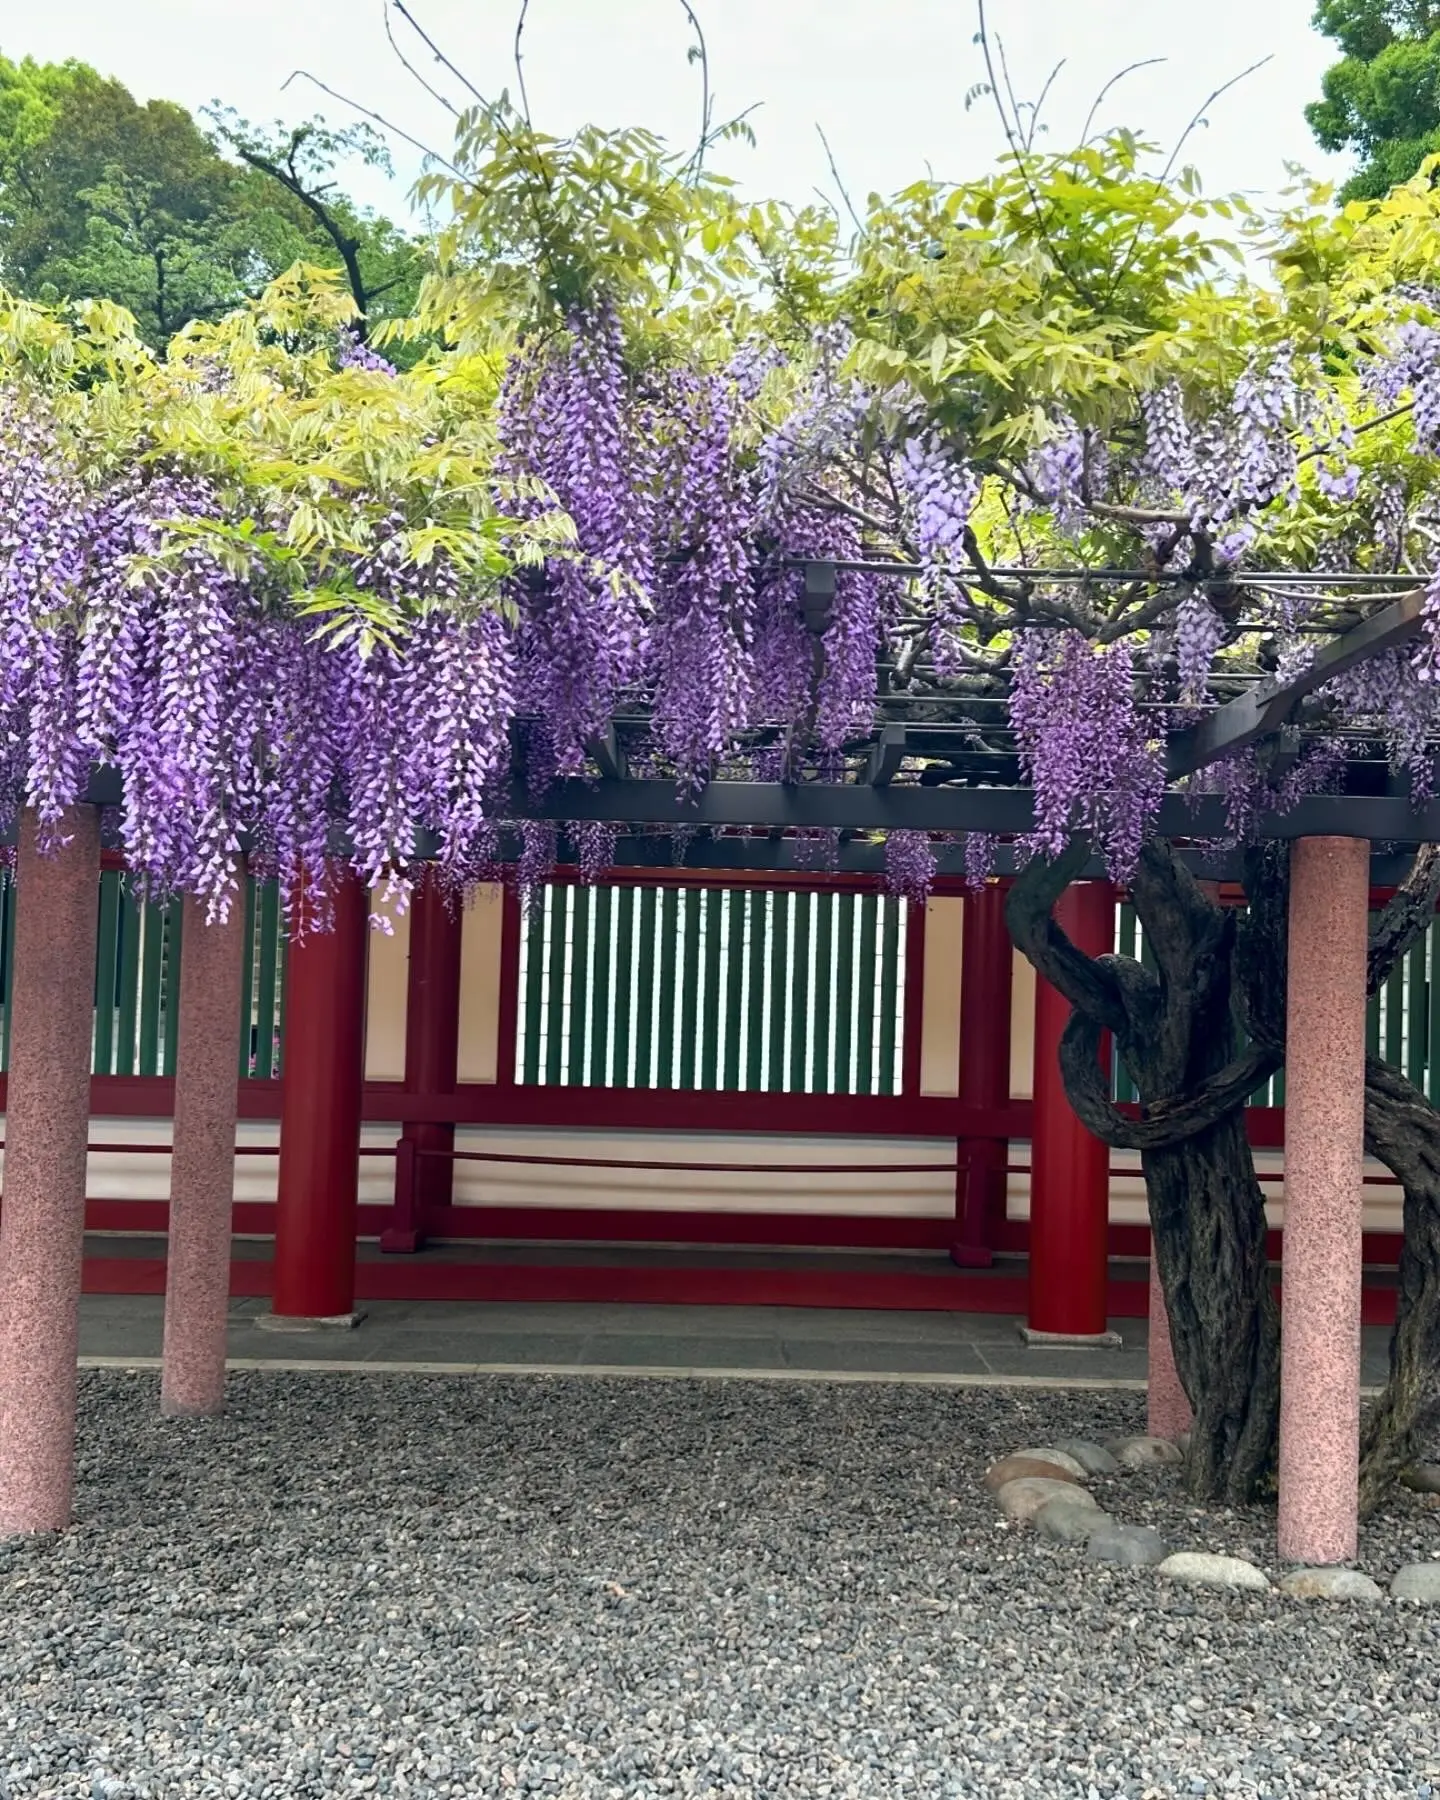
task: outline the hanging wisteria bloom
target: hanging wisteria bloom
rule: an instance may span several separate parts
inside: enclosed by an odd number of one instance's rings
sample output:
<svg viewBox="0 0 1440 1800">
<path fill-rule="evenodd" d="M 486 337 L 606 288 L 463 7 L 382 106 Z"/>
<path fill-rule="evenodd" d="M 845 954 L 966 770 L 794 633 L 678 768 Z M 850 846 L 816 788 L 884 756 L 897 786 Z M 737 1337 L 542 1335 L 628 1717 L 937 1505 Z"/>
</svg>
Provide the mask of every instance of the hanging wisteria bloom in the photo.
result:
<svg viewBox="0 0 1440 1800">
<path fill-rule="evenodd" d="M 1095 648 L 1076 630 L 1032 631 L 1022 639 L 1014 659 L 1009 712 L 1025 772 L 1034 791 L 1035 825 L 1022 847 L 1029 852 L 1058 857 L 1075 830 L 1090 833 L 1115 878 L 1126 879 L 1133 870 L 1141 846 L 1154 821 L 1164 789 L 1164 770 L 1158 745 L 1150 739 L 1136 695 L 1132 652 L 1127 644 Z"/>
<path fill-rule="evenodd" d="M 922 905 L 933 888 L 937 864 L 935 849 L 928 832 L 900 830 L 886 833 L 884 849 L 886 888 L 892 895 Z"/>
</svg>

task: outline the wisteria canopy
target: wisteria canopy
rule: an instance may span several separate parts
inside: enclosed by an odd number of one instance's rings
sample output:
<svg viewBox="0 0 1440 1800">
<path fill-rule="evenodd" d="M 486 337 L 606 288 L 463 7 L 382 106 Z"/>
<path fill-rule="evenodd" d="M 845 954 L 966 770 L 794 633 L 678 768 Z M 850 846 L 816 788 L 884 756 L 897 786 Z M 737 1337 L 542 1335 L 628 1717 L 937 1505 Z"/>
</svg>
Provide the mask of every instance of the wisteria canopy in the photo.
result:
<svg viewBox="0 0 1440 1800">
<path fill-rule="evenodd" d="M 183 332 L 159 357 L 103 302 L 53 312 L 0 295 L 0 812 L 30 807 L 53 837 L 99 765 L 120 772 L 124 802 L 108 822 L 138 878 L 228 907 L 242 849 L 324 913 L 322 870 L 339 845 L 383 901 L 403 903 L 422 835 L 457 888 L 494 874 L 512 786 L 597 773 L 596 748 L 624 720 L 631 767 L 693 790 L 716 778 L 844 781 L 885 719 L 942 721 L 971 758 L 1034 791 L 1035 818 L 1017 854 L 1057 853 L 1082 829 L 1121 878 L 1133 869 L 1166 788 L 1166 735 L 1258 682 L 1285 679 L 1409 575 L 1425 587 L 1440 523 L 1440 293 L 1424 284 L 1440 253 L 1440 204 L 1427 171 L 1386 200 L 1334 210 L 1317 189 L 1274 218 L 1148 171 L 1148 148 L 1121 133 L 1064 156 L 1019 155 L 973 184 L 920 184 L 871 210 L 849 243 L 831 215 L 747 207 L 639 132 L 554 143 L 492 107 L 462 119 L 455 175 L 432 178 L 454 219 L 407 335 L 423 352 L 401 372 L 351 332 L 351 304 L 322 272 L 298 268 L 245 311 Z M 1365 661 L 1309 697 L 1298 758 L 1245 750 L 1190 778 L 1225 798 L 1236 838 L 1257 812 L 1341 781 L 1357 757 L 1382 753 L 1418 795 L 1428 795 L 1437 726 L 1436 645 L 1429 619 L 1411 644 Z M 886 850 L 893 884 L 923 894 L 935 865 L 931 836 L 897 831 Z M 535 881 L 554 858 L 555 827 L 522 821 L 521 879 Z M 590 873 L 607 864 L 611 834 L 594 824 L 571 833 Z M 833 598 L 806 601 L 804 562 L 838 563 Z M 967 843 L 966 868 L 985 874 L 994 844 Z M 944 778 L 910 757 L 896 781 Z"/>
</svg>

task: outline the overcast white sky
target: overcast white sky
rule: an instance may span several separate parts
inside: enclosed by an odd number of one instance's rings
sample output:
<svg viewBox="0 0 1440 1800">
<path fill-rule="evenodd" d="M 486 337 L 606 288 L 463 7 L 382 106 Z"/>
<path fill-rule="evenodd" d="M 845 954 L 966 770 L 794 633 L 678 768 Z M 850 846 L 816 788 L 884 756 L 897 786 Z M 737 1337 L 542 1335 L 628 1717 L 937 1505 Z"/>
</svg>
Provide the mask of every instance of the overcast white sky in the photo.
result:
<svg viewBox="0 0 1440 1800">
<path fill-rule="evenodd" d="M 852 192 L 892 191 L 931 168 L 947 179 L 981 172 L 1002 146 L 993 110 L 986 100 L 965 111 L 964 93 L 982 74 L 973 0 L 693 0 L 707 33 L 720 115 L 757 103 L 757 149 L 730 148 L 721 165 L 755 191 L 801 202 L 830 181 L 815 126 L 822 123 Z M 1344 173 L 1345 163 L 1320 155 L 1302 115 L 1335 48 L 1309 28 L 1310 0 L 990 0 L 991 27 L 1005 44 L 1016 89 L 1034 98 L 1056 60 L 1067 58 L 1048 105 L 1051 144 L 1070 144 L 1100 86 L 1124 64 L 1146 56 L 1168 59 L 1122 82 L 1101 115 L 1170 143 L 1211 90 L 1262 55 L 1274 59 L 1218 104 L 1188 148 L 1208 187 L 1272 195 L 1285 184 L 1287 161 L 1324 174 Z M 76 56 L 123 80 L 139 97 L 171 97 L 195 108 L 217 96 L 253 118 L 301 117 L 321 107 L 335 120 L 344 109 L 300 82 L 281 92 L 292 70 L 305 69 L 439 148 L 448 146 L 448 121 L 399 66 L 386 41 L 380 0 L 0 0 L 0 51 L 47 60 Z M 698 117 L 698 77 L 684 58 L 690 32 L 677 0 L 531 0 L 524 67 L 537 124 L 561 132 L 583 121 L 645 124 L 678 143 L 692 139 Z M 412 9 L 481 90 L 513 85 L 514 0 L 412 0 Z M 418 159 L 401 147 L 396 184 L 359 173 L 348 181 L 356 193 L 402 217 Z"/>
</svg>

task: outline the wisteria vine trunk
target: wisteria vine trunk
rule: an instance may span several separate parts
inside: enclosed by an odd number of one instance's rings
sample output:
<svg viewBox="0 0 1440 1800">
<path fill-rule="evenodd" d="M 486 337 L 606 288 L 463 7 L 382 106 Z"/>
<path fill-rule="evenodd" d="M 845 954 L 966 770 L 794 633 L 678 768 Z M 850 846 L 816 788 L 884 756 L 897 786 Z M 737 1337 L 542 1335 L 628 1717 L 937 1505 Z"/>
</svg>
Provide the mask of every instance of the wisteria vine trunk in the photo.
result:
<svg viewBox="0 0 1440 1800">
<path fill-rule="evenodd" d="M 1073 946 L 1051 917 L 1054 904 L 1085 861 L 1089 847 L 1077 841 L 1060 859 L 1032 859 L 1011 890 L 1007 914 L 1013 939 L 1041 974 L 1063 993 L 1075 1009 L 1061 1045 L 1061 1066 L 1068 1097 L 1085 1126 L 1113 1147 L 1140 1150 L 1146 1180 L 1154 1247 L 1169 1310 L 1176 1366 L 1195 1414 L 1185 1479 L 1198 1499 L 1242 1504 L 1258 1497 L 1274 1475 L 1279 1405 L 1279 1319 L 1267 1265 L 1264 1205 L 1244 1127 L 1245 1101 L 1281 1061 L 1271 1033 L 1245 1031 L 1248 1007 L 1273 1008 L 1274 996 L 1263 987 L 1263 971 L 1273 968 L 1275 917 L 1266 908 L 1244 921 L 1206 895 L 1167 844 L 1151 841 L 1141 852 L 1131 891 L 1155 967 L 1122 956 L 1088 957 Z M 1140 1094 L 1138 1119 L 1114 1106 L 1098 1052 L 1107 1031 Z M 1256 948 L 1262 934 L 1271 940 L 1269 958 Z"/>
</svg>

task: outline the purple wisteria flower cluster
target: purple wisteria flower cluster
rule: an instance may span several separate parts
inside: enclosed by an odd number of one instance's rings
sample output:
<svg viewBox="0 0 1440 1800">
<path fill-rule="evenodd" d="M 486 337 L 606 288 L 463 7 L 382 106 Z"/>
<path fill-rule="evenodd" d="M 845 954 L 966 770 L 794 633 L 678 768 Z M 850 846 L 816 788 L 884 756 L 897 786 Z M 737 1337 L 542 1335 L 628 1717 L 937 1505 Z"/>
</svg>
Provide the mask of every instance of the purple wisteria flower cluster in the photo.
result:
<svg viewBox="0 0 1440 1800">
<path fill-rule="evenodd" d="M 1014 656 L 1009 712 L 1024 769 L 1035 794 L 1035 828 L 1021 847 L 1026 853 L 1059 856 L 1074 831 L 1083 830 L 1092 837 L 1113 876 L 1124 881 L 1132 872 L 1144 839 L 1152 825 L 1165 787 L 1160 745 L 1151 740 L 1137 695 L 1133 655 L 1128 644 L 1094 647 L 1076 630 L 1063 628 L 1025 633 Z"/>
</svg>

